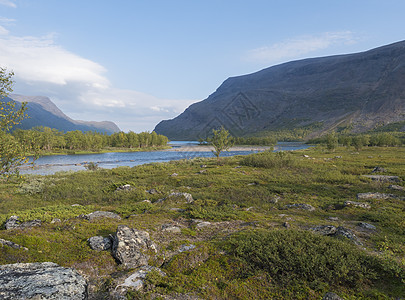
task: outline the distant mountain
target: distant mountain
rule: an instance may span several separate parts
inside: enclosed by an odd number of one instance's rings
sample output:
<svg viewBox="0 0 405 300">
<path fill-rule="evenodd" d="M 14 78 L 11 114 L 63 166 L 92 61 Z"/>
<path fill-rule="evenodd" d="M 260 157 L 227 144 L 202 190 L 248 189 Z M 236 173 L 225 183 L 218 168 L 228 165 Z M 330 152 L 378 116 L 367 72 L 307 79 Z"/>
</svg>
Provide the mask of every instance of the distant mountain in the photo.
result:
<svg viewBox="0 0 405 300">
<path fill-rule="evenodd" d="M 286 129 L 303 128 L 312 128 L 314 136 L 333 129 L 344 128 L 353 132 L 363 132 L 380 126 L 405 120 L 405 41 L 403 41 L 364 52 L 353 54 L 307 59 L 289 62 L 268 68 L 252 74 L 227 79 L 215 92 L 206 99 L 187 108 L 184 112 L 174 119 L 162 121 L 156 126 L 155 131 L 172 139 L 190 140 L 205 136 L 214 129 L 222 125 L 236 136 L 246 136 Z"/>
<path fill-rule="evenodd" d="M 48 97 L 38 96 L 26 96 L 13 94 L 1 101 L 14 101 L 18 103 L 18 105 L 23 102 L 27 102 L 27 109 L 26 113 L 30 117 L 22 121 L 18 128 L 25 129 L 29 129 L 38 126 L 43 126 L 57 129 L 64 132 L 78 130 L 85 132 L 86 131 L 95 131 L 110 134 L 121 131 L 115 123 L 108 121 L 99 122 L 74 120 L 65 115 Z"/>
</svg>

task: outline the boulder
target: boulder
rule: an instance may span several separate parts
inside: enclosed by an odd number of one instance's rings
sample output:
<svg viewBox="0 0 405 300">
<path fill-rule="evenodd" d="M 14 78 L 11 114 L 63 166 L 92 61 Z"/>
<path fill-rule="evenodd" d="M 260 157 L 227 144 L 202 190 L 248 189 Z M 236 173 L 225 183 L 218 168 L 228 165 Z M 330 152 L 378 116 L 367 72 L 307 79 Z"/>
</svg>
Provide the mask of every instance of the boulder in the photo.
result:
<svg viewBox="0 0 405 300">
<path fill-rule="evenodd" d="M 397 185 L 390 185 L 389 188 L 393 190 L 401 191 L 405 191 L 405 187 Z"/>
<path fill-rule="evenodd" d="M 399 176 L 380 175 L 361 175 L 364 177 L 372 179 L 373 181 L 388 182 L 401 182 L 401 178 L 397 177 Z"/>
<path fill-rule="evenodd" d="M 372 173 L 380 173 L 387 172 L 387 170 L 385 168 L 377 166 L 378 167 L 375 167 L 372 171 Z"/>
<path fill-rule="evenodd" d="M 182 199 L 186 200 L 187 203 L 192 203 L 194 200 L 191 194 L 190 193 L 180 192 L 173 192 L 175 193 L 171 193 L 167 198 L 172 199 Z"/>
<path fill-rule="evenodd" d="M 37 219 L 31 221 L 23 222 L 20 221 L 18 216 L 11 216 L 5 223 L 5 228 L 6 230 L 15 229 L 27 229 L 38 226 L 41 226 L 42 222 L 41 220 Z"/>
<path fill-rule="evenodd" d="M 323 235 L 332 235 L 336 233 L 336 227 L 332 225 L 321 225 L 311 228 L 310 230 L 314 231 L 316 233 Z"/>
<path fill-rule="evenodd" d="M 112 245 L 112 242 L 110 237 L 95 236 L 88 238 L 89 245 L 91 249 L 99 251 L 102 251 L 111 249 Z"/>
<path fill-rule="evenodd" d="M 88 299 L 87 286 L 86 280 L 74 270 L 69 268 L 65 268 L 51 262 L 46 262 L 42 263 L 21 263 L 6 265 L 0 265 L 0 298 L 3 299 L 81 299 Z"/>
<path fill-rule="evenodd" d="M 374 225 L 367 223 L 363 222 L 359 222 L 358 225 L 358 226 L 363 228 L 365 229 L 372 230 L 376 230 L 376 227 Z"/>
<path fill-rule="evenodd" d="M 355 234 L 348 229 L 343 227 L 344 226 L 340 226 L 338 227 L 337 227 L 336 231 L 333 236 L 338 237 L 343 237 L 348 239 L 357 245 L 362 245 L 361 241 L 359 240 Z"/>
<path fill-rule="evenodd" d="M 0 244 L 4 246 L 8 246 L 15 249 L 22 249 L 27 251 L 28 249 L 28 248 L 21 246 L 20 245 L 10 241 L 6 240 L 0 238 Z"/>
<path fill-rule="evenodd" d="M 96 211 L 86 215 L 82 215 L 78 216 L 80 217 L 87 220 L 92 221 L 99 218 L 109 218 L 119 220 L 121 220 L 121 217 L 117 214 L 112 212 L 104 211 Z"/>
<path fill-rule="evenodd" d="M 375 192 L 376 193 L 370 192 L 366 192 L 368 193 L 358 193 L 357 195 L 357 199 L 372 199 L 383 200 L 391 198 L 396 198 L 396 196 L 392 194 L 388 194 Z"/>
<path fill-rule="evenodd" d="M 112 238 L 113 242 L 112 251 L 113 256 L 122 264 L 127 268 L 136 268 L 147 265 L 149 257 L 148 252 L 152 251 L 156 251 L 156 247 L 150 239 L 148 232 L 131 228 L 127 226 L 123 225 L 119 225 L 117 229 L 116 233 Z"/>
<path fill-rule="evenodd" d="M 290 208 L 294 208 L 306 210 L 310 211 L 314 211 L 316 209 L 311 205 L 303 203 L 299 203 L 301 204 L 293 204 L 285 205 L 285 207 Z"/>
<path fill-rule="evenodd" d="M 322 299 L 323 300 L 344 300 L 344 299 L 340 297 L 336 294 L 332 292 L 327 292 L 329 293 L 326 293 Z"/>
<path fill-rule="evenodd" d="M 129 191 L 133 189 L 133 188 L 130 184 L 127 184 L 120 186 L 116 188 L 116 191 Z"/>
<path fill-rule="evenodd" d="M 187 244 L 182 244 L 178 251 L 179 252 L 181 252 L 179 253 L 192 250 L 196 248 L 196 246 L 192 244 L 186 245 Z"/>
<path fill-rule="evenodd" d="M 166 232 L 177 233 L 181 233 L 181 231 L 180 227 L 170 224 L 165 224 L 163 225 L 162 226 L 162 231 Z"/>
<path fill-rule="evenodd" d="M 369 209 L 371 208 L 370 204 L 363 202 L 347 201 L 345 201 L 344 204 L 345 207 L 355 207 Z"/>
</svg>

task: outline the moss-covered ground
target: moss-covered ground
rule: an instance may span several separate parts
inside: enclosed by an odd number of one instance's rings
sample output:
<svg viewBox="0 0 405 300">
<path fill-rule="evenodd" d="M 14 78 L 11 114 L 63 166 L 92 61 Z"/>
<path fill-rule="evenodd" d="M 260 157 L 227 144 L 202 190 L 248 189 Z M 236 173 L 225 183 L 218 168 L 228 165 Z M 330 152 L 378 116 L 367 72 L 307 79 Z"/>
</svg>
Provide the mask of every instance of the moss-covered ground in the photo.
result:
<svg viewBox="0 0 405 300">
<path fill-rule="evenodd" d="M 50 261 L 79 270 L 89 280 L 92 299 L 108 299 L 108 291 L 114 288 L 114 279 L 127 272 L 116 262 L 109 251 L 98 252 L 90 249 L 87 239 L 96 235 L 109 236 L 121 224 L 148 231 L 158 247 L 158 254 L 150 258 L 150 264 L 161 268 L 168 275 L 163 277 L 157 272 L 150 272 L 143 290 L 130 292 L 126 297 L 136 299 L 161 297 L 165 295 L 191 295 L 204 299 L 321 299 L 326 292 L 334 292 L 346 299 L 395 299 L 405 296 L 405 191 L 390 189 L 390 183 L 373 181 L 360 175 L 370 175 L 375 167 L 382 167 L 387 171 L 379 174 L 398 176 L 403 180 L 395 185 L 405 187 L 405 147 L 367 148 L 357 152 L 342 147 L 330 153 L 318 147 L 290 153 L 264 153 L 220 159 L 195 159 L 105 170 L 60 173 L 50 176 L 29 176 L 22 182 L 0 182 L 0 224 L 4 223 L 10 215 L 18 215 L 22 221 L 42 219 L 42 227 L 23 230 L 0 230 L 0 238 L 12 241 L 30 249 L 26 251 L 3 246 L 0 252 L 0 264 L 27 262 Z M 342 226 L 354 232 L 363 245 L 359 247 L 349 240 L 318 235 L 307 229 L 318 225 Z M 111 211 L 119 214 L 123 220 L 100 219 L 92 222 L 76 217 L 96 210 Z M 385 200 L 356 200 L 356 194 L 366 192 L 380 192 L 396 196 Z M 192 195 L 194 202 L 190 204 L 175 198 L 154 203 L 173 192 L 186 192 Z M 343 206 L 347 200 L 367 202 L 371 205 L 370 209 Z M 315 207 L 314 211 L 286 208 L 286 204 L 305 203 Z M 162 231 L 163 224 L 172 224 L 181 228 L 180 234 Z M 128 191 L 116 191 L 116 186 L 129 184 L 134 188 Z M 374 231 L 359 226 L 360 221 L 376 226 Z M 179 247 L 194 244 L 194 249 L 180 253 Z M 204 227 L 198 227 L 195 219 L 212 222 Z M 57 217 L 63 222 L 50 223 Z M 154 188 L 158 193 L 147 193 Z"/>
</svg>

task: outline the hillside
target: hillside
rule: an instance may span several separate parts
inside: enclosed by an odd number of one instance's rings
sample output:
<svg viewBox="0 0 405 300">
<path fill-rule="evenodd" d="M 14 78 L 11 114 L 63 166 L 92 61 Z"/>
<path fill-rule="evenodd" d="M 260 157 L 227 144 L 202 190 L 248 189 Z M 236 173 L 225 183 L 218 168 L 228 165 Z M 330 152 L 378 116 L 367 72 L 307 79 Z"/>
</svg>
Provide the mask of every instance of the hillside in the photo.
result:
<svg viewBox="0 0 405 300">
<path fill-rule="evenodd" d="M 54 128 L 64 132 L 77 130 L 84 131 L 95 131 L 103 133 L 105 132 L 109 134 L 121 131 L 115 123 L 108 121 L 99 122 L 89 121 L 74 120 L 65 115 L 48 97 L 38 96 L 26 96 L 13 94 L 3 100 L 4 101 L 15 101 L 19 103 L 23 102 L 27 102 L 27 113 L 29 117 L 22 122 L 17 128 L 28 129 L 39 126 Z"/>
<path fill-rule="evenodd" d="M 296 128 L 310 128 L 313 132 L 310 137 L 335 128 L 346 128 L 354 132 L 363 132 L 380 126 L 405 120 L 405 41 L 359 53 L 308 59 L 289 62 L 268 68 L 252 74 L 229 78 L 212 94 L 206 99 L 192 105 L 175 119 L 162 121 L 155 127 L 155 131 L 172 139 L 188 140 L 206 137 L 211 130 L 222 125 L 235 136 L 259 135 L 269 131 L 288 130 Z"/>
</svg>

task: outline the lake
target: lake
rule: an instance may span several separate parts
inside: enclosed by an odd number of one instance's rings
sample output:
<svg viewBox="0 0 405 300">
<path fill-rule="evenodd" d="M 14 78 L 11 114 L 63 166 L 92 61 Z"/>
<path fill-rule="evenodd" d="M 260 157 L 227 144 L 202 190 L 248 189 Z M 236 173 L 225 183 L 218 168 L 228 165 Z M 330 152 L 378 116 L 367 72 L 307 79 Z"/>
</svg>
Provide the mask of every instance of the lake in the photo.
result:
<svg viewBox="0 0 405 300">
<path fill-rule="evenodd" d="M 198 142 L 188 141 L 173 141 L 169 143 L 172 149 L 148 152 L 115 152 L 96 154 L 66 155 L 62 155 L 42 156 L 36 160 L 34 168 L 29 168 L 25 167 L 21 168 L 20 173 L 25 174 L 50 175 L 62 171 L 76 171 L 85 170 L 84 164 L 91 162 L 97 163 L 99 167 L 109 169 L 115 168 L 121 166 L 126 166 L 131 167 L 143 164 L 159 162 L 167 162 L 176 160 L 187 159 L 198 157 L 215 157 L 208 147 L 198 145 Z M 262 146 L 250 146 L 248 147 L 235 147 L 230 151 L 222 152 L 221 157 L 240 155 L 245 155 L 265 150 Z M 300 143 L 286 143 L 278 143 L 275 147 L 275 151 L 287 151 L 305 149 L 310 146 Z"/>
</svg>

